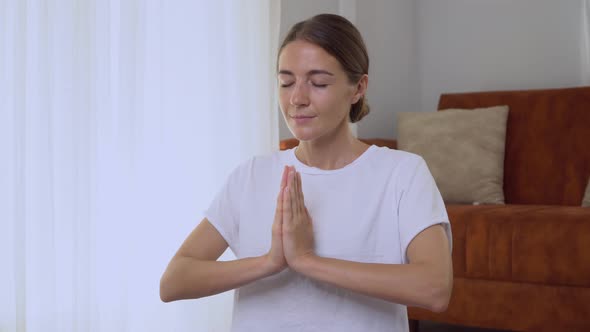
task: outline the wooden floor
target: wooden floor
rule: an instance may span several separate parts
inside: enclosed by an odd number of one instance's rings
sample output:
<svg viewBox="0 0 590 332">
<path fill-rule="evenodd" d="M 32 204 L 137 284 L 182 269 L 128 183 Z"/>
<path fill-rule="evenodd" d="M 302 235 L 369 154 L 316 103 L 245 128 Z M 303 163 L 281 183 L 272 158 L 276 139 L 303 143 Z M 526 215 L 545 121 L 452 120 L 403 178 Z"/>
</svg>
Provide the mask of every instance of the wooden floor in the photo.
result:
<svg viewBox="0 0 590 332">
<path fill-rule="evenodd" d="M 510 331 L 500 330 L 488 329 L 468 327 L 458 326 L 432 322 L 426 321 L 420 321 L 419 326 L 419 332 L 508 332 Z"/>
</svg>

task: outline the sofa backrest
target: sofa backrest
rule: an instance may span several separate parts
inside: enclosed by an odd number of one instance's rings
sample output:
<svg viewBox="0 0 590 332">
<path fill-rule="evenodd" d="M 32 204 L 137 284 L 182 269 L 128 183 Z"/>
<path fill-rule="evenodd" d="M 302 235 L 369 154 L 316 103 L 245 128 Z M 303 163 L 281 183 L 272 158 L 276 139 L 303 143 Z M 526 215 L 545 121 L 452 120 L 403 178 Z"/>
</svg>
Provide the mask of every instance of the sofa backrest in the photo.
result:
<svg viewBox="0 0 590 332">
<path fill-rule="evenodd" d="M 504 167 L 504 191 L 506 204 L 536 204 L 580 206 L 584 192 L 590 173 L 590 87 L 569 88 L 538 90 L 506 91 L 443 94 L 440 98 L 438 109 L 461 108 L 467 109 L 500 105 L 509 105 L 506 139 Z"/>
</svg>

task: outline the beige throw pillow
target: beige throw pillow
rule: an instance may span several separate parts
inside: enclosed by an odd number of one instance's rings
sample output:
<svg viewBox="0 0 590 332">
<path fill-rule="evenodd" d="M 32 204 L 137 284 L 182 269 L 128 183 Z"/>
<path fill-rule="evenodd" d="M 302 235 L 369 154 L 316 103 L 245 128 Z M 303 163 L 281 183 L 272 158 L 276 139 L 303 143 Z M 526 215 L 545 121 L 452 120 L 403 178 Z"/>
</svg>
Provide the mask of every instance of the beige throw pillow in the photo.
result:
<svg viewBox="0 0 590 332">
<path fill-rule="evenodd" d="M 426 162 L 446 203 L 477 204 L 504 204 L 503 181 L 503 173 L 506 129 L 508 105 L 469 110 L 461 109 L 452 109 L 435 112 L 401 112 L 397 114 L 398 124 L 398 148 L 422 156 Z"/>
<path fill-rule="evenodd" d="M 582 202 L 582 207 L 590 207 L 590 177 L 588 181 L 588 182 Z"/>
</svg>

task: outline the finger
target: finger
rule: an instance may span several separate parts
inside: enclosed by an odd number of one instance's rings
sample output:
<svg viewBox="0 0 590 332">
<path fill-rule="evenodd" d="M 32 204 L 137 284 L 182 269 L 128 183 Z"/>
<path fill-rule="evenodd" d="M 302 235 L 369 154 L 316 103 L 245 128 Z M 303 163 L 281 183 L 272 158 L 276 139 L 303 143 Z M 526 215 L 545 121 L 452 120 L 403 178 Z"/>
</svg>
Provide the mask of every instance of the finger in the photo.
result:
<svg viewBox="0 0 590 332">
<path fill-rule="evenodd" d="M 282 178 L 281 181 L 280 188 L 277 199 L 277 210 L 282 206 L 283 200 L 284 189 L 286 185 L 287 176 L 286 178 L 287 172 L 287 166 L 285 166 L 283 170 Z"/>
<path fill-rule="evenodd" d="M 296 184 L 297 190 L 296 194 L 297 198 L 298 212 L 301 215 L 305 214 L 304 213 L 304 203 L 302 194 L 301 183 L 301 175 L 298 171 L 296 174 Z"/>
<path fill-rule="evenodd" d="M 290 179 L 288 176 L 287 181 L 287 183 L 283 191 L 282 213 L 283 219 L 283 223 L 288 224 L 292 223 L 291 222 L 291 204 L 290 199 L 291 201 L 290 192 L 290 188 L 291 186 Z"/>
<path fill-rule="evenodd" d="M 277 206 L 276 204 L 277 211 L 279 210 L 281 203 L 282 205 L 283 197 L 283 190 L 280 190 L 277 196 Z"/>
<path fill-rule="evenodd" d="M 297 191 L 298 193 L 297 184 L 297 174 L 296 170 L 294 170 L 292 176 L 292 184 L 293 182 L 292 190 L 291 195 L 292 193 L 292 209 L 294 218 L 296 218 L 299 213 L 298 196 Z"/>
<path fill-rule="evenodd" d="M 291 167 L 290 166 L 286 166 L 283 176 L 284 177 L 283 181 L 284 181 L 283 189 L 287 189 L 291 187 L 292 185 L 290 178 Z M 285 194 L 287 190 L 285 190 L 283 194 Z"/>
<path fill-rule="evenodd" d="M 294 169 L 293 169 L 290 174 L 290 189 L 289 193 L 290 197 L 291 212 L 291 216 L 295 222 L 298 212 L 298 208 L 296 200 L 297 199 L 296 190 L 296 179 L 295 181 L 296 173 Z"/>
<path fill-rule="evenodd" d="M 280 191 L 277 200 L 277 209 L 280 211 L 282 211 L 283 201 L 284 189 L 286 185 L 287 180 L 288 168 L 286 165 L 283 170 L 283 174 L 282 175 Z"/>
<path fill-rule="evenodd" d="M 303 206 L 305 205 L 304 200 L 304 196 L 303 192 L 302 185 L 301 173 L 298 173 L 298 184 L 299 194 L 302 205 Z"/>
<path fill-rule="evenodd" d="M 283 203 L 283 201 L 284 191 L 282 187 L 281 189 L 278 196 L 277 201 L 277 209 L 279 214 L 282 213 Z"/>
<path fill-rule="evenodd" d="M 282 223 L 282 218 L 283 196 L 283 192 L 282 188 L 277 196 L 277 201 L 276 206 L 275 217 L 274 221 L 278 223 Z"/>
<path fill-rule="evenodd" d="M 288 166 L 284 166 L 282 177 L 281 184 L 281 189 L 283 189 L 286 185 L 287 181 L 287 177 L 289 169 Z"/>
</svg>

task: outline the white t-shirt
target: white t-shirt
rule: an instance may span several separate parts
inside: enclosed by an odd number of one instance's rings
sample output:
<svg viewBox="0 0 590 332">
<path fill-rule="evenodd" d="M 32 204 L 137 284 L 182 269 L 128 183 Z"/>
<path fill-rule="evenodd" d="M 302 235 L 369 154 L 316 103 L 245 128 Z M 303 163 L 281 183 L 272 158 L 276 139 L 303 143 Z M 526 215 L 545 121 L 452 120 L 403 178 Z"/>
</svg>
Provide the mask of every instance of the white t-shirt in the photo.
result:
<svg viewBox="0 0 590 332">
<path fill-rule="evenodd" d="M 224 238 L 237 258 L 260 256 L 268 252 L 271 242 L 271 230 L 284 165 L 292 165 L 300 172 L 305 203 L 313 221 L 316 255 L 359 262 L 407 264 L 406 250 L 410 242 L 419 232 L 434 224 L 444 224 L 450 244 L 451 230 L 442 197 L 424 160 L 416 154 L 372 145 L 353 162 L 342 168 L 334 170 L 323 170 L 305 165 L 295 157 L 295 148 L 249 159 L 235 169 L 204 215 Z M 286 268 L 280 273 L 248 284 L 235 291 L 232 332 L 292 331 L 319 332 L 333 331 L 348 332 L 409 331 L 406 306 L 366 296 L 310 279 Z"/>
</svg>

